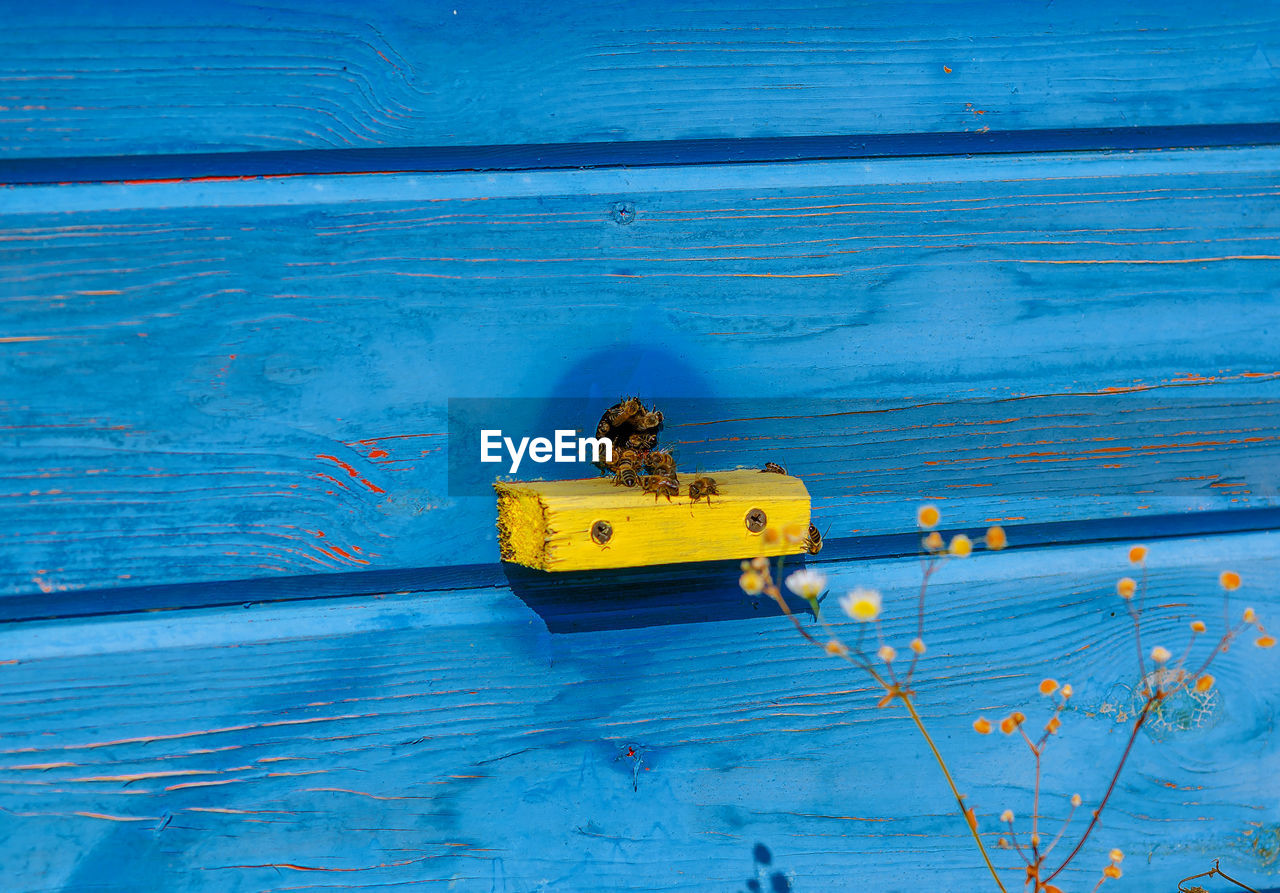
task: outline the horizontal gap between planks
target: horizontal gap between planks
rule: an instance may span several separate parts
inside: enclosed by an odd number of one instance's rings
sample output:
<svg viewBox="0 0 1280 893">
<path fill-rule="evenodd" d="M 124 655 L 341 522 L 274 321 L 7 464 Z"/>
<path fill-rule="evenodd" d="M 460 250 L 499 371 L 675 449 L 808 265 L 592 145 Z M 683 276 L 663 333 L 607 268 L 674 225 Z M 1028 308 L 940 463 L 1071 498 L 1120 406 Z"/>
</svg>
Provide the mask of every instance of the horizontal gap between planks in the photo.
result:
<svg viewBox="0 0 1280 893">
<path fill-rule="evenodd" d="M 625 587 L 637 591 L 656 583 L 688 576 L 690 564 L 569 573 L 547 574 L 495 563 L 432 568 L 398 569 L 203 583 L 190 583 L 12 595 L 0 598 L 0 623 L 218 607 L 362 596 L 487 589 L 526 585 L 571 601 L 592 589 Z M 1267 508 L 1058 522 L 1005 526 L 1011 548 L 1074 547 L 1112 542 L 1134 543 L 1166 539 L 1280 530 L 1280 508 Z M 797 566 L 807 563 L 817 566 L 840 561 L 898 559 L 920 554 L 920 533 L 914 532 L 828 539 L 819 557 L 789 559 Z M 964 527 L 969 534 L 982 532 Z"/>
<path fill-rule="evenodd" d="M 309 174 L 117 183 L 0 185 L 0 214 L 202 208 L 323 206 L 366 202 L 398 203 L 526 198 L 559 195 L 589 195 L 603 200 L 635 199 L 630 208 L 616 203 L 611 213 L 619 226 L 644 219 L 646 210 L 638 199 L 648 195 L 742 189 L 813 189 L 911 184 L 948 186 L 961 183 L 1109 179 L 1136 175 L 1197 176 L 1213 173 L 1273 172 L 1280 168 L 1280 145 L 1125 152 L 1074 152 L 880 158 L 562 170 L 466 172 Z"/>
<path fill-rule="evenodd" d="M 330 174 L 491 172 L 716 165 L 917 157 L 935 157 L 1052 152 L 1100 152 L 1280 145 L 1280 123 L 1248 124 L 884 134 L 504 145 L 278 151 L 19 159 L 0 160 L 0 185 L 66 185 L 100 183 L 132 184 L 209 181 Z"/>
</svg>

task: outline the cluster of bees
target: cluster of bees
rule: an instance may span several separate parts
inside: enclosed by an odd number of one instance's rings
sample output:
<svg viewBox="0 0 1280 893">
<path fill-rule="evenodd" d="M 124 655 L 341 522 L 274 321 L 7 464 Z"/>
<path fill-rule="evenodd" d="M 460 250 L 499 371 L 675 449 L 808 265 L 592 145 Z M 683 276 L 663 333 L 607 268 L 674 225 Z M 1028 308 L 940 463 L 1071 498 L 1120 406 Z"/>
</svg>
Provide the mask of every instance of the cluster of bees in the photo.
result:
<svg viewBox="0 0 1280 893">
<path fill-rule="evenodd" d="M 672 495 L 679 496 L 681 489 L 675 459 L 670 450 L 658 448 L 658 436 L 664 421 L 662 413 L 655 408 L 648 410 L 637 397 L 628 397 L 611 406 L 602 416 L 596 430 L 596 438 L 608 438 L 613 444 L 612 461 L 606 462 L 602 459 L 595 463 L 602 472 L 613 475 L 614 485 L 630 488 L 639 487 L 643 493 L 654 495 L 655 500 L 664 495 L 670 503 Z M 693 502 L 719 494 L 716 481 L 709 476 L 699 475 L 688 486 L 688 496 Z M 811 522 L 804 545 L 809 554 L 815 554 L 821 550 L 824 538 Z M 765 473 L 787 474 L 786 469 L 777 463 L 769 462 L 760 470 Z"/>
<path fill-rule="evenodd" d="M 611 462 L 600 461 L 596 463 L 601 470 L 613 475 L 615 485 L 631 488 L 638 487 L 645 493 L 653 493 L 655 500 L 664 495 L 670 502 L 672 495 L 680 495 L 681 487 L 674 457 L 669 449 L 658 449 L 658 436 L 663 424 L 663 415 L 659 410 L 646 408 L 638 398 L 629 396 L 605 411 L 596 429 L 596 438 L 608 438 L 613 445 Z M 688 487 L 688 495 L 693 502 L 705 498 L 709 503 L 711 495 L 719 495 L 715 479 L 699 475 Z"/>
</svg>

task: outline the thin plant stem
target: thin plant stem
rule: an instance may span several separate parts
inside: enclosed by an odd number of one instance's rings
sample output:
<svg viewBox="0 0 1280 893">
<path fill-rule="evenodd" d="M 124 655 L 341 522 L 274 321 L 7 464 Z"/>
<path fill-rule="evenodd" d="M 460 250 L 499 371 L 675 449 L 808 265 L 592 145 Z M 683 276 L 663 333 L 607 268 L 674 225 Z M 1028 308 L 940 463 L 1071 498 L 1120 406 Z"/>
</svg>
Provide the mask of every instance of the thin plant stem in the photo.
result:
<svg viewBox="0 0 1280 893">
<path fill-rule="evenodd" d="M 959 792 L 943 758 L 926 729 L 909 696 L 902 694 L 898 697 L 903 703 L 921 735 L 927 743 L 947 782 L 987 867 L 1001 893 L 1008 893 L 994 867 L 974 823 L 970 823 L 962 796 Z"/>
<path fill-rule="evenodd" d="M 1187 893 L 1183 885 L 1189 881 L 1205 877 L 1210 877 L 1219 876 L 1241 888 L 1252 893 L 1260 893 L 1260 892 L 1238 880 L 1233 878 L 1221 870 L 1219 866 L 1219 860 L 1215 859 L 1213 868 L 1208 871 L 1185 878 L 1178 882 L 1178 890 L 1182 893 Z"/>
<path fill-rule="evenodd" d="M 1135 722 L 1119 762 L 1106 791 L 1097 808 L 1093 812 L 1089 825 L 1071 852 L 1055 871 L 1043 880 L 1047 884 L 1070 863 L 1083 847 L 1099 820 L 1102 812 L 1115 788 L 1124 766 L 1133 748 L 1138 734 L 1157 699 L 1153 697 L 1148 697 Z"/>
</svg>

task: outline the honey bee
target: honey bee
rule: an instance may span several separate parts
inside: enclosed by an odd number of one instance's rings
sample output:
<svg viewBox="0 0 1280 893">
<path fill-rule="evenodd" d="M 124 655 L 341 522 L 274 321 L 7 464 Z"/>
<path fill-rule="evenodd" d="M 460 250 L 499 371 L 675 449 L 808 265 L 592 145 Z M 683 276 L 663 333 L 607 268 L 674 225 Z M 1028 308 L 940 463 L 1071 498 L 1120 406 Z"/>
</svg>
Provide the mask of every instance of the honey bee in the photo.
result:
<svg viewBox="0 0 1280 893">
<path fill-rule="evenodd" d="M 653 493 L 656 502 L 659 496 L 665 496 L 670 503 L 672 495 L 679 495 L 679 484 L 676 479 L 660 475 L 640 476 L 640 483 L 643 493 Z"/>
<path fill-rule="evenodd" d="M 632 449 L 644 452 L 651 450 L 656 446 L 658 438 L 656 434 L 650 433 L 637 433 L 629 436 L 624 444 L 627 449 Z"/>
<path fill-rule="evenodd" d="M 676 462 L 670 450 L 663 450 L 653 450 L 646 455 L 644 463 L 645 467 L 650 473 L 674 478 L 677 474 Z"/>
<path fill-rule="evenodd" d="M 773 462 L 766 462 L 761 472 L 775 473 L 785 475 L 787 474 L 785 467 Z"/>
<path fill-rule="evenodd" d="M 720 495 L 715 480 L 707 476 L 699 476 L 689 485 L 689 496 L 691 501 L 695 502 L 702 498 L 706 498 L 710 505 L 710 495 Z"/>
<path fill-rule="evenodd" d="M 821 551 L 823 544 L 823 537 L 814 524 L 810 523 L 808 531 L 808 535 L 804 541 L 805 550 L 810 554 L 816 554 Z"/>
<path fill-rule="evenodd" d="M 663 423 L 663 415 L 657 408 L 644 413 L 634 420 L 635 427 L 641 430 L 648 431 L 655 431 L 661 428 Z"/>
<path fill-rule="evenodd" d="M 624 462 L 618 465 L 615 471 L 614 482 L 614 486 L 623 486 L 629 488 L 635 488 L 639 482 L 639 476 L 632 464 Z"/>
<path fill-rule="evenodd" d="M 638 398 L 633 396 L 622 400 L 607 411 L 606 415 L 612 427 L 617 428 L 632 420 L 637 416 L 646 414 L 645 408 Z"/>
</svg>

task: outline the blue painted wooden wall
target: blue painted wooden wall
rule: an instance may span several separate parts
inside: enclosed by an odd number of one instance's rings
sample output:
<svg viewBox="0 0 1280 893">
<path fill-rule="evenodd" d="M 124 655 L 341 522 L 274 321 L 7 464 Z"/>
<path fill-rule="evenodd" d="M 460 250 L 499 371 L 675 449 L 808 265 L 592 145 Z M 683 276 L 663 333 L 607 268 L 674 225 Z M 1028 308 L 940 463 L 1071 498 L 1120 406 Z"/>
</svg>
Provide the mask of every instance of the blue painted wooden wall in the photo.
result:
<svg viewBox="0 0 1280 893">
<path fill-rule="evenodd" d="M 475 891 L 749 890 L 979 890 L 985 877 L 926 752 L 901 714 L 878 710 L 864 681 L 801 647 L 786 619 L 738 594 L 733 563 L 545 580 L 498 565 L 491 499 L 449 491 L 446 433 L 450 397 L 589 398 L 605 406 L 624 391 L 663 398 L 682 463 L 712 469 L 779 459 L 806 480 L 829 545 L 814 562 L 835 584 L 883 587 L 893 636 L 909 635 L 914 506 L 934 500 L 955 530 L 1004 523 L 1018 550 L 950 566 L 940 581 L 919 701 L 993 839 L 1002 809 L 1025 813 L 1031 781 L 1026 755 L 970 731 L 973 716 L 1027 706 L 1042 675 L 1071 680 L 1080 696 L 1044 780 L 1058 799 L 1101 796 L 1136 677 L 1130 632 L 1111 592 L 1131 540 L 1152 544 L 1153 635 L 1177 642 L 1191 616 L 1217 616 L 1216 573 L 1233 566 L 1263 618 L 1280 615 L 1280 200 L 1280 9 L 1251 3 L 935 3 L 776 7 L 734 3 L 493 5 L 287 3 L 8 6 L 0 47 L 0 464 L 0 888 L 37 891 L 388 889 L 416 886 Z M 1224 655 L 1210 718 L 1144 734 L 1097 836 L 1063 880 L 1089 890 L 1111 845 L 1130 854 L 1117 890 L 1167 890 L 1215 860 L 1259 888 L 1279 886 L 1275 658 L 1244 647 Z"/>
</svg>

